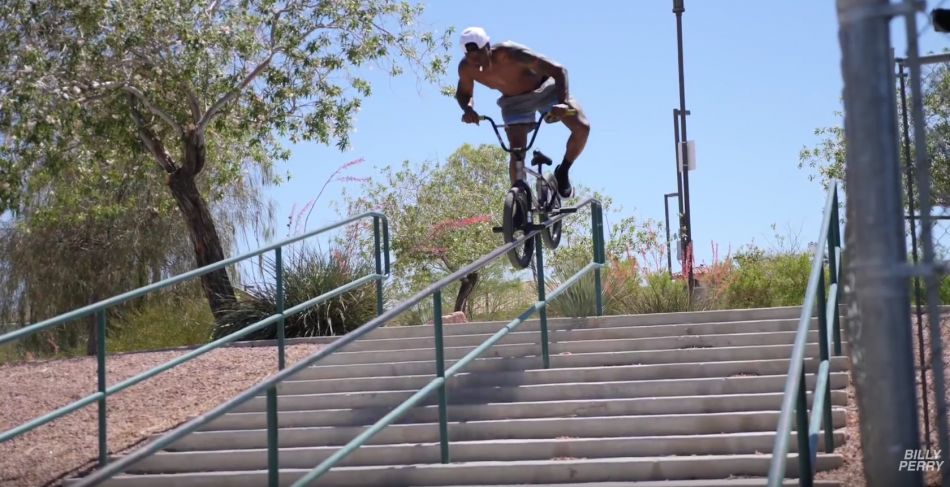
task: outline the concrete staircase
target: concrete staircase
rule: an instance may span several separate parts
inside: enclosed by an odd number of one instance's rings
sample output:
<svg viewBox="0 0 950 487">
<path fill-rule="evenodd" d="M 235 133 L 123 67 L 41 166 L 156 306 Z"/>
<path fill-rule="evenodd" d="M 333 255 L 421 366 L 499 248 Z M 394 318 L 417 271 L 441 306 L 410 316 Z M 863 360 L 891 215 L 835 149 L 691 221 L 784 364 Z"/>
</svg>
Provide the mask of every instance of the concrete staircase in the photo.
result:
<svg viewBox="0 0 950 487">
<path fill-rule="evenodd" d="M 418 486 L 581 485 L 589 487 L 749 486 L 765 484 L 799 307 L 550 320 L 551 369 L 542 369 L 537 320 L 523 325 L 449 382 L 450 464 L 440 464 L 437 396 L 382 432 L 317 481 L 319 486 Z M 381 328 L 279 387 L 281 485 L 289 485 L 431 379 L 434 372 L 432 327 Z M 266 486 L 265 397 L 259 397 L 144 461 L 105 485 L 126 486 Z M 499 329 L 501 323 L 475 323 L 445 326 L 447 366 Z M 832 361 L 831 387 L 835 429 L 845 425 L 847 359 L 839 356 Z M 840 455 L 821 453 L 817 470 L 834 469 L 842 464 Z M 813 324 L 807 356 L 817 358 L 817 332 Z M 807 363 L 809 391 L 813 388 L 817 359 Z M 787 465 L 790 479 L 798 474 L 796 456 L 791 454 Z M 834 435 L 839 445 L 846 439 L 840 431 Z M 821 480 L 816 485 L 838 485 Z"/>
</svg>

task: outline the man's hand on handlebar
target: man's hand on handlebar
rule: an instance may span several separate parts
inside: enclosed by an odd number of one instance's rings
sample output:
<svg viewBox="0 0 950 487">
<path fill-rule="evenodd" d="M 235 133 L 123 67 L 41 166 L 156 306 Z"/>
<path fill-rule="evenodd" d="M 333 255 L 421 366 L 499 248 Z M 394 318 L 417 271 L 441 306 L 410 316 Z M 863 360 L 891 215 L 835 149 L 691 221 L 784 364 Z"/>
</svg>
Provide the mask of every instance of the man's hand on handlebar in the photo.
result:
<svg viewBox="0 0 950 487">
<path fill-rule="evenodd" d="M 470 109 L 466 110 L 462 117 L 462 121 L 465 123 L 470 123 L 479 124 L 480 117 L 477 112 L 473 109 L 469 108 Z"/>
</svg>

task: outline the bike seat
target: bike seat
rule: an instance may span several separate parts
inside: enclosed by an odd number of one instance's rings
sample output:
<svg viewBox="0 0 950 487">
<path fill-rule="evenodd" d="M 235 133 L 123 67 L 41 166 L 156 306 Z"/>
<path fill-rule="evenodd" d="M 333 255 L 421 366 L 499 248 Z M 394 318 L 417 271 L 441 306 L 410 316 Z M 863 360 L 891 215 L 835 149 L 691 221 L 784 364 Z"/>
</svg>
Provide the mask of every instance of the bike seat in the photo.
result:
<svg viewBox="0 0 950 487">
<path fill-rule="evenodd" d="M 553 161 L 548 157 L 536 149 L 533 153 L 533 156 L 530 164 L 533 166 L 552 165 Z"/>
</svg>

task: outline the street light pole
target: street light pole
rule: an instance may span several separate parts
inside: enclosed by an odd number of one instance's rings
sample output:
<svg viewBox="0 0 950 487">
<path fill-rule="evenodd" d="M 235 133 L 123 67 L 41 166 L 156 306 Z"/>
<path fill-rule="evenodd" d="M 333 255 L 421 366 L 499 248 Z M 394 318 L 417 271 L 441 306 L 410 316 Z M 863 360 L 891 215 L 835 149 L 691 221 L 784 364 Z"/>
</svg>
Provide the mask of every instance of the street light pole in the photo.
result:
<svg viewBox="0 0 950 487">
<path fill-rule="evenodd" d="M 685 11 L 684 0 L 673 0 L 673 11 L 676 16 L 679 78 L 679 93 L 680 105 L 678 113 L 680 118 L 680 151 L 681 157 L 679 174 L 682 179 L 683 223 L 683 234 L 681 240 L 683 244 L 685 270 L 689 292 L 691 297 L 693 288 L 693 256 L 690 208 L 689 191 L 689 179 L 688 174 L 689 168 L 688 153 L 686 149 L 687 137 L 686 117 L 687 113 L 685 99 L 685 86 L 682 23 L 682 15 Z"/>
<path fill-rule="evenodd" d="M 665 224 L 666 234 L 667 255 L 668 265 L 668 272 L 671 278 L 672 276 L 672 261 L 671 240 L 670 229 L 669 206 L 669 198 L 675 196 L 679 197 L 679 193 L 668 193 L 664 195 Z"/>
</svg>

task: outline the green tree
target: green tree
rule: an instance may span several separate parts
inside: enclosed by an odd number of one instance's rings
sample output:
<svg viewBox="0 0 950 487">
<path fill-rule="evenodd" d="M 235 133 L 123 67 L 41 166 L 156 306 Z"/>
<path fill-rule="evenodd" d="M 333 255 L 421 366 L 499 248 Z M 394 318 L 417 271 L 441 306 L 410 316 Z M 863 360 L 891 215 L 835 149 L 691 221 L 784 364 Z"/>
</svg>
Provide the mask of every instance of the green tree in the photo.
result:
<svg viewBox="0 0 950 487">
<path fill-rule="evenodd" d="M 11 0 L 0 5 L 0 212 L 17 207 L 17 201 L 30 193 L 30 179 L 45 171 L 54 177 L 65 166 L 100 164 L 107 150 L 119 149 L 139 161 L 150 159 L 184 219 L 198 267 L 224 259 L 224 248 L 208 202 L 200 190 L 199 177 L 209 178 L 214 198 L 229 183 L 242 177 L 245 164 L 257 165 L 267 173 L 274 162 L 289 157 L 278 139 L 332 141 L 346 148 L 354 114 L 370 91 L 369 82 L 357 76 L 356 69 L 371 62 L 397 75 L 406 64 L 430 79 L 443 71 L 447 61 L 433 52 L 447 47 L 447 36 L 438 40 L 432 33 L 415 31 L 412 26 L 423 9 L 400 0 L 171 1 L 165 0 L 88 3 L 65 0 L 38 2 Z M 202 285 L 216 318 L 235 295 L 226 270 L 203 275 Z"/>
<path fill-rule="evenodd" d="M 155 180 L 161 176 L 147 166 L 125 159 L 108 159 L 101 166 L 81 165 L 64 167 L 54 179 L 43 173 L 32 178 L 29 198 L 21 198 L 16 210 L 0 230 L 0 320 L 24 326 L 193 268 L 194 255 L 186 239 L 168 237 L 186 232 L 173 200 Z M 233 247 L 237 228 L 263 221 L 269 223 L 269 214 L 259 212 L 266 207 L 260 199 L 260 186 L 226 188 L 225 198 L 216 199 L 212 211 L 223 230 L 222 237 L 227 248 Z M 56 329 L 23 345 L 31 352 L 75 351 L 84 333 L 86 353 L 92 354 L 96 351 L 95 317 L 91 317 L 84 327 L 76 324 Z M 174 292 L 190 295 L 200 287 L 187 286 Z M 202 194 L 208 194 L 206 179 L 202 185 Z"/>
<path fill-rule="evenodd" d="M 380 178 L 364 183 L 361 197 L 347 197 L 350 210 L 356 212 L 372 209 L 382 211 L 390 221 L 393 251 L 398 262 L 393 269 L 395 280 L 406 289 L 419 289 L 441 275 L 454 272 L 501 245 L 501 236 L 491 231 L 492 221 L 499 221 L 504 195 L 510 186 L 507 173 L 508 155 L 498 147 L 486 145 L 477 146 L 463 145 L 442 164 L 427 162 L 416 166 L 405 161 L 399 169 L 388 166 L 382 169 Z M 476 272 L 465 277 L 460 284 L 454 307 L 455 311 L 462 311 L 481 277 Z"/>
<path fill-rule="evenodd" d="M 927 141 L 927 154 L 931 162 L 931 171 L 930 176 L 932 184 L 933 204 L 950 205 L 950 66 L 943 64 L 932 67 L 923 81 L 923 94 Z M 799 156 L 799 167 L 815 171 L 809 178 L 818 178 L 825 187 L 833 180 L 844 180 L 845 176 L 846 148 L 844 127 L 838 126 L 816 128 L 813 134 L 821 140 L 812 147 L 803 147 Z M 899 154 L 902 166 L 902 179 L 904 178 L 903 165 L 907 163 L 903 149 L 903 136 L 901 131 Z M 908 112 L 912 157 L 914 149 L 914 138 L 912 121 Z M 835 113 L 839 119 L 843 119 L 843 113 L 839 111 Z M 895 96 L 900 107 L 900 94 L 896 92 Z M 919 200 L 919 194 L 914 194 L 915 200 Z M 912 100 L 908 99 L 908 106 L 912 106 Z M 917 182 L 915 178 L 914 184 L 916 193 Z"/>
</svg>

